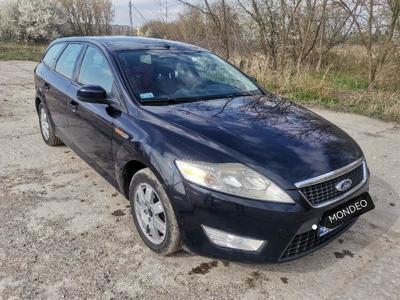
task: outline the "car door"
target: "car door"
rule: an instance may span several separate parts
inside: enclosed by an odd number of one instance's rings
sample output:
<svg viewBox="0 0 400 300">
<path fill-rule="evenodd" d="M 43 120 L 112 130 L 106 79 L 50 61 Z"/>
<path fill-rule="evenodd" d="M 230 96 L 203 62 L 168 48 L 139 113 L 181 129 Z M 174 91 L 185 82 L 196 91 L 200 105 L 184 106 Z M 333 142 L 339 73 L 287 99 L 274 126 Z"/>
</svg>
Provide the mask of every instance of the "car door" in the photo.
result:
<svg viewBox="0 0 400 300">
<path fill-rule="evenodd" d="M 58 131 L 60 132 L 63 139 L 69 138 L 65 135 L 68 124 L 67 115 L 68 111 L 67 107 L 68 101 L 68 94 L 75 69 L 76 64 L 83 47 L 83 44 L 75 43 L 71 43 L 66 46 L 59 57 L 55 65 L 54 71 L 50 72 L 48 75 L 47 92 L 46 101 L 53 121 Z"/>
<path fill-rule="evenodd" d="M 40 93 L 44 99 L 46 106 L 50 113 L 51 118 L 56 127 L 57 131 L 62 132 L 62 134 L 67 126 L 67 98 L 65 95 L 70 84 L 70 80 L 54 71 L 57 60 L 61 52 L 64 53 L 64 60 L 67 56 L 69 60 L 73 60 L 74 56 L 73 54 L 76 53 L 79 55 L 79 49 L 70 46 L 66 52 L 62 51 L 65 46 L 65 43 L 56 43 L 47 52 L 42 62 L 45 66 L 37 69 L 38 74 L 41 79 L 38 85 L 38 88 Z"/>
<path fill-rule="evenodd" d="M 108 179 L 114 178 L 114 174 L 112 148 L 113 125 L 114 119 L 120 112 L 108 104 L 90 103 L 78 100 L 77 92 L 83 85 L 95 85 L 100 86 L 106 90 L 108 98 L 118 104 L 119 98 L 110 66 L 105 56 L 100 49 L 94 46 L 88 45 L 86 49 L 76 76 L 76 81 L 69 92 L 70 98 L 68 105 L 69 109 L 68 120 L 69 125 L 67 131 L 74 145 L 85 159 L 99 172 Z"/>
</svg>

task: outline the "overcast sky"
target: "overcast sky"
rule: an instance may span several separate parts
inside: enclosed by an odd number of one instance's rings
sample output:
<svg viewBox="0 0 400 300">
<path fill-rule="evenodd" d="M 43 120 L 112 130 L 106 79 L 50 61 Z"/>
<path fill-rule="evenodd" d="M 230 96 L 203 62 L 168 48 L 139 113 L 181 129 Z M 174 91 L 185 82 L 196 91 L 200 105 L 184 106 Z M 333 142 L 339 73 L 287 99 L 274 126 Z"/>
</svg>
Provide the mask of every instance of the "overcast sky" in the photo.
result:
<svg viewBox="0 0 400 300">
<path fill-rule="evenodd" d="M 157 19 L 161 19 L 161 13 L 165 19 L 165 4 L 166 0 L 132 0 L 132 5 L 137 9 L 133 9 L 133 22 L 134 26 L 142 25 L 145 21 Z M 114 5 L 115 10 L 115 14 L 114 23 L 120 25 L 129 25 L 129 5 L 128 7 L 129 0 L 112 0 Z M 168 6 L 168 19 L 172 19 L 176 17 L 182 7 L 177 0 L 167 0 Z"/>
</svg>

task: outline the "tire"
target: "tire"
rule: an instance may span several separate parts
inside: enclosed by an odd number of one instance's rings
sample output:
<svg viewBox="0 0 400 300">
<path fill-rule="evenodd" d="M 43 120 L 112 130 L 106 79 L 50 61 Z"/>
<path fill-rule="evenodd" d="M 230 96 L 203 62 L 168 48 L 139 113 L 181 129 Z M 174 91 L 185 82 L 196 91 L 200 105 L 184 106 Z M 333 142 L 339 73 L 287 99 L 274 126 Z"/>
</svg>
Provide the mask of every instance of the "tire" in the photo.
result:
<svg viewBox="0 0 400 300">
<path fill-rule="evenodd" d="M 153 251 L 161 255 L 166 256 L 173 254 L 181 249 L 181 241 L 179 229 L 174 211 L 167 195 L 163 187 L 151 170 L 147 168 L 139 171 L 132 178 L 129 189 L 129 197 L 132 216 L 137 230 L 144 243 Z M 159 230 L 156 228 L 162 228 L 160 221 L 165 223 L 165 231 Z M 151 196 L 147 193 L 152 190 Z M 145 206 L 146 201 L 142 201 L 143 199 L 148 200 Z M 160 203 L 163 211 L 160 213 L 161 208 Z"/>
<path fill-rule="evenodd" d="M 43 104 L 44 103 L 40 103 L 38 107 L 39 122 L 41 135 L 45 143 L 50 146 L 56 146 L 61 145 L 64 143 L 55 135 L 55 131 L 53 126 L 49 118 L 49 114 L 48 111 Z"/>
</svg>

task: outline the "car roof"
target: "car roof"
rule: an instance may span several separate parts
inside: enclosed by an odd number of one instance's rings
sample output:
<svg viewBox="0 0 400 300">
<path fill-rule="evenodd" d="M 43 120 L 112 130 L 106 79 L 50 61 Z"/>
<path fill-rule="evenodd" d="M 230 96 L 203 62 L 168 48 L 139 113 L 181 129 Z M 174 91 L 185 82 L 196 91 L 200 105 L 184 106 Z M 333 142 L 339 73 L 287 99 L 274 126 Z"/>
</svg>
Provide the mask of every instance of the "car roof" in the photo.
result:
<svg viewBox="0 0 400 300">
<path fill-rule="evenodd" d="M 206 51 L 205 49 L 192 45 L 170 40 L 150 38 L 143 37 L 125 36 L 86 36 L 82 37 L 75 37 L 61 38 L 54 41 L 54 42 L 87 42 L 95 44 L 102 46 L 112 51 L 135 49 L 164 49 L 183 50 L 202 51 Z"/>
</svg>

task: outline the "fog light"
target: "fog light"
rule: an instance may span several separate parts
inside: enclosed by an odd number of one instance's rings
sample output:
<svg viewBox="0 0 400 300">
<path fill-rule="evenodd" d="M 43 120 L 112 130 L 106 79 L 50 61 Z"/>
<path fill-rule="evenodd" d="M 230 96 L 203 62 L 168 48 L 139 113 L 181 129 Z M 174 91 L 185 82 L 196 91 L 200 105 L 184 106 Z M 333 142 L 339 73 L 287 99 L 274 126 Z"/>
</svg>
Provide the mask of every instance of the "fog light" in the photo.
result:
<svg viewBox="0 0 400 300">
<path fill-rule="evenodd" d="M 242 250 L 249 251 L 257 251 L 261 249 L 267 241 L 248 238 L 239 236 L 232 234 L 203 225 L 202 226 L 204 231 L 211 242 L 219 246 L 224 247 Z"/>
</svg>

